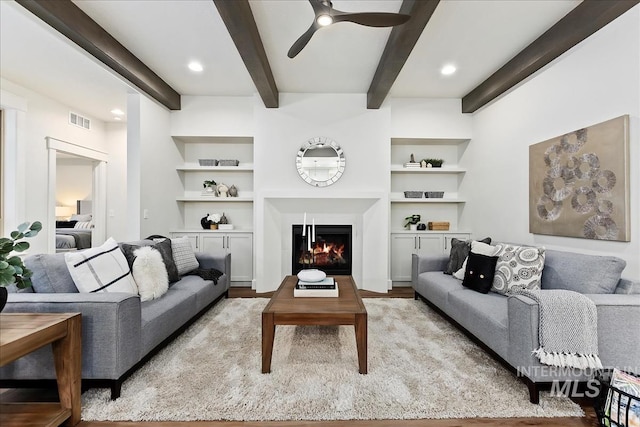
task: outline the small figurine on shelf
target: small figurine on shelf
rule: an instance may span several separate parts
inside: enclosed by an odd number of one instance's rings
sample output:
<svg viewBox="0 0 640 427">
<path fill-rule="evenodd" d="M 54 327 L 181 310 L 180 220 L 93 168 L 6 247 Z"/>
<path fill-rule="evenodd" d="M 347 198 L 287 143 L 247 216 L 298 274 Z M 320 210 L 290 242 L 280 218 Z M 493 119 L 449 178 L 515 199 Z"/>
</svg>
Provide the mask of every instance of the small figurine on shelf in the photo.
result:
<svg viewBox="0 0 640 427">
<path fill-rule="evenodd" d="M 224 183 L 220 183 L 217 187 L 218 196 L 221 197 L 226 197 L 228 196 L 229 188 Z"/>
<path fill-rule="evenodd" d="M 238 195 L 238 191 L 236 186 L 235 185 L 231 185 L 229 188 L 229 189 L 228 193 L 230 197 L 237 197 Z"/>
<path fill-rule="evenodd" d="M 219 224 L 228 224 L 228 220 L 224 212 L 223 213 L 221 217 L 220 216 Z"/>
</svg>

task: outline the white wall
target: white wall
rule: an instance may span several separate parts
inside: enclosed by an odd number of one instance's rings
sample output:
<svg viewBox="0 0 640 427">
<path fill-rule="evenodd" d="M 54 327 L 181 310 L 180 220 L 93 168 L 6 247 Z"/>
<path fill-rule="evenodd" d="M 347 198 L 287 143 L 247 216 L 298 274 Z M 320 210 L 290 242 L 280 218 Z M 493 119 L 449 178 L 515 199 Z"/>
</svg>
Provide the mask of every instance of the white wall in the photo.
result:
<svg viewBox="0 0 640 427">
<path fill-rule="evenodd" d="M 45 137 L 51 137 L 85 147 L 106 152 L 105 127 L 103 122 L 89 116 L 92 121 L 92 130 L 87 130 L 69 124 L 68 115 L 70 110 L 77 110 L 4 79 L 0 79 L 0 88 L 2 92 L 0 104 L 8 113 L 7 131 L 12 138 L 5 141 L 7 145 L 15 145 L 15 151 L 5 160 L 17 165 L 15 176 L 7 177 L 5 185 L 12 187 L 7 193 L 15 192 L 14 200 L 7 199 L 5 205 L 6 217 L 5 230 L 13 230 L 20 222 L 40 220 L 46 228 L 47 219 L 48 163 L 48 151 L 46 147 Z M 37 236 L 30 239 L 31 253 L 47 252 L 47 230 L 45 229 Z"/>
<path fill-rule="evenodd" d="M 619 256 L 628 262 L 623 277 L 640 279 L 640 169 L 640 6 L 636 6 L 624 15 L 575 47 L 527 82 L 475 114 L 473 118 L 473 138 L 464 155 L 462 165 L 468 168 L 474 179 L 464 180 L 461 190 L 469 200 L 463 214 L 464 222 L 470 226 L 476 237 L 490 236 L 496 241 L 507 241 L 541 245 L 554 249 Z M 530 145 L 625 114 L 630 114 L 632 122 L 630 152 L 631 242 L 612 242 L 529 234 L 528 228 L 528 149 Z"/>
<path fill-rule="evenodd" d="M 127 123 L 108 123 L 106 126 L 106 135 L 109 157 L 107 167 L 107 193 L 106 200 L 107 204 L 106 225 L 106 237 L 112 237 L 118 241 L 126 241 L 128 216 L 127 207 L 127 193 L 129 188 L 127 178 Z"/>
<path fill-rule="evenodd" d="M 128 227 L 127 239 L 139 239 L 155 234 L 168 236 L 170 231 L 180 223 L 181 216 L 175 197 L 182 193 L 182 186 L 176 167 L 182 160 L 177 146 L 171 137 L 171 112 L 143 95 L 129 94 L 127 110 L 129 123 L 127 131 L 127 176 L 129 192 L 127 196 Z"/>
</svg>

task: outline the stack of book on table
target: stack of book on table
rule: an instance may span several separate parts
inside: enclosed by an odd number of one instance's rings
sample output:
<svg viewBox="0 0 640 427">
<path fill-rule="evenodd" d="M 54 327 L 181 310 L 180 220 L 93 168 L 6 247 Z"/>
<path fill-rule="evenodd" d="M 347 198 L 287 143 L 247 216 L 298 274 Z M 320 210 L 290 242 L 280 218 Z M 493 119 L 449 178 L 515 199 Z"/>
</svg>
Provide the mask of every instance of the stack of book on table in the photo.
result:
<svg viewBox="0 0 640 427">
<path fill-rule="evenodd" d="M 338 297 L 338 287 L 333 277 L 327 277 L 320 281 L 312 282 L 298 280 L 298 281 L 294 289 L 294 297 Z"/>
</svg>

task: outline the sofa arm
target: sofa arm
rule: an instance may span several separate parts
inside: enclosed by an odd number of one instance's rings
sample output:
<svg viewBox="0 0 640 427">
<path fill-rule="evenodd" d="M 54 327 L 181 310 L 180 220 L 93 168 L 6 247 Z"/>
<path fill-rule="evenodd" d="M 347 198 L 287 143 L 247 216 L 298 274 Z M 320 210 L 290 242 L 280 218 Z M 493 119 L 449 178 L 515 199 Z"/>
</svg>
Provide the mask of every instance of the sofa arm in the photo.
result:
<svg viewBox="0 0 640 427">
<path fill-rule="evenodd" d="M 420 273 L 431 271 L 443 271 L 446 269 L 449 258 L 447 255 L 422 255 L 412 254 L 412 283 L 417 283 L 417 278 Z"/>
<path fill-rule="evenodd" d="M 230 276 L 231 266 L 231 253 L 224 254 L 220 254 L 201 252 L 196 252 L 195 254 L 201 268 L 209 269 L 214 268 L 224 273 L 228 276 Z"/>
<path fill-rule="evenodd" d="M 82 379 L 117 379 L 141 359 L 141 308 L 139 295 L 120 293 L 13 293 L 8 295 L 8 300 L 3 312 L 80 312 L 82 316 Z M 51 348 L 46 346 L 1 368 L 0 379 L 56 379 Z"/>
<path fill-rule="evenodd" d="M 615 294 L 586 294 L 585 296 L 592 300 L 596 305 L 597 309 L 598 329 L 598 348 L 602 362 L 605 367 L 615 367 L 640 374 L 640 342 L 638 329 L 640 325 L 640 295 L 630 294 L 625 295 Z"/>
</svg>

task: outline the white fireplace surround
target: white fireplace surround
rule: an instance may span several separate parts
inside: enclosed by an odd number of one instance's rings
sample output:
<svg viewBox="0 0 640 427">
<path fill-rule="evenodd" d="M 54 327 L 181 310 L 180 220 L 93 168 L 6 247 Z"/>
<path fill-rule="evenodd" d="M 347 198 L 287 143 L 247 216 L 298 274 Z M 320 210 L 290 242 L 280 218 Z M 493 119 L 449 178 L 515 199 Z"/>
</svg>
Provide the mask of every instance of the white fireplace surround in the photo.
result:
<svg viewBox="0 0 640 427">
<path fill-rule="evenodd" d="M 388 238 L 389 234 L 388 211 L 388 194 L 380 192 L 335 192 L 329 197 L 309 197 L 309 193 L 265 193 L 257 196 L 257 218 L 263 218 L 262 222 L 255 228 L 256 266 L 255 288 L 258 293 L 276 290 L 285 275 L 291 275 L 292 225 L 301 224 L 306 211 L 308 225 L 314 219 L 316 225 L 324 225 L 339 224 L 352 226 L 352 275 L 359 288 L 379 292 L 386 292 L 389 287 L 388 260 Z"/>
</svg>

